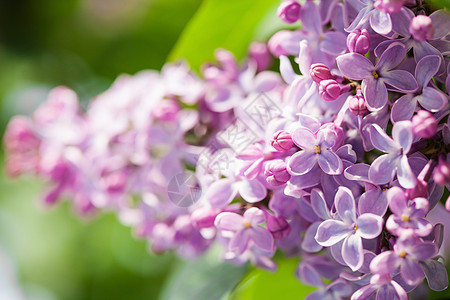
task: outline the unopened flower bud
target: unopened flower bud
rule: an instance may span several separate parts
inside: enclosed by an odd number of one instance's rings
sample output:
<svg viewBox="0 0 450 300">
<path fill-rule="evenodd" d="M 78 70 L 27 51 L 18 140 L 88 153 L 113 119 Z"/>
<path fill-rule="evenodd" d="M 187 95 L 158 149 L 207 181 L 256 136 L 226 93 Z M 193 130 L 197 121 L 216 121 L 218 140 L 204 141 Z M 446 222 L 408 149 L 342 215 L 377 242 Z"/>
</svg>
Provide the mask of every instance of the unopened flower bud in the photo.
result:
<svg viewBox="0 0 450 300">
<path fill-rule="evenodd" d="M 399 11 L 402 7 L 404 4 L 405 0 L 376 0 L 374 4 L 374 7 L 378 10 L 382 12 L 392 14 Z"/>
<path fill-rule="evenodd" d="M 420 110 L 412 119 L 412 129 L 414 134 L 422 138 L 429 138 L 435 135 L 436 134 L 438 125 L 436 120 L 432 114 L 427 111 L 423 110 Z"/>
<path fill-rule="evenodd" d="M 355 115 L 363 115 L 367 113 L 368 111 L 364 97 L 360 91 L 359 89 L 357 93 L 357 94 L 352 97 L 349 101 L 349 110 Z"/>
<path fill-rule="evenodd" d="M 266 214 L 267 220 L 267 228 L 271 233 L 275 239 L 281 239 L 289 235 L 289 234 L 291 230 L 289 223 L 282 217 L 276 217 L 268 213 Z"/>
<path fill-rule="evenodd" d="M 193 226 L 198 229 L 214 227 L 214 222 L 216 217 L 220 211 L 218 211 L 212 208 L 206 207 L 205 208 L 201 208 L 193 211 L 191 218 Z"/>
<path fill-rule="evenodd" d="M 369 33 L 366 29 L 360 30 L 361 29 L 356 29 L 348 35 L 347 40 L 347 47 L 350 52 L 353 52 L 358 53 L 363 55 L 366 54 L 369 49 L 370 43 L 370 38 Z"/>
<path fill-rule="evenodd" d="M 422 42 L 427 40 L 431 40 L 432 39 L 434 34 L 434 30 L 435 30 L 430 17 L 423 15 L 418 15 L 412 19 L 409 27 L 409 31 L 415 40 Z"/>
<path fill-rule="evenodd" d="M 289 132 L 282 130 L 280 130 L 275 133 L 271 142 L 271 144 L 276 150 L 281 151 L 286 151 L 292 148 L 293 144 L 292 138 Z"/>
<path fill-rule="evenodd" d="M 318 63 L 319 64 L 315 64 L 311 65 L 310 74 L 311 77 L 314 82 L 319 83 L 323 80 L 326 80 L 334 78 L 333 77 L 329 69 L 326 65 Z"/>
<path fill-rule="evenodd" d="M 299 20 L 300 15 L 301 5 L 296 1 L 283 1 L 278 8 L 277 12 L 278 16 L 283 22 L 288 23 L 293 23 Z"/>
<path fill-rule="evenodd" d="M 265 43 L 261 42 L 253 42 L 250 46 L 249 50 L 249 54 L 250 58 L 251 59 L 256 63 L 258 72 L 265 70 L 270 66 L 272 59 L 267 46 Z"/>
<path fill-rule="evenodd" d="M 422 179 L 418 178 L 417 179 L 416 185 L 414 188 L 408 189 L 405 192 L 405 194 L 406 198 L 410 200 L 421 197 L 426 197 L 428 189 L 428 185 L 427 182 Z"/>
<path fill-rule="evenodd" d="M 153 116 L 157 119 L 161 121 L 169 122 L 172 121 L 176 121 L 176 118 L 179 111 L 180 110 L 178 104 L 173 100 L 163 100 L 165 101 L 161 101 L 159 105 L 152 111 Z"/>
<path fill-rule="evenodd" d="M 341 88 L 336 80 L 330 79 L 326 80 L 322 80 L 320 83 L 319 89 L 319 93 L 322 98 L 327 101 L 333 101 L 337 99 L 341 93 Z"/>
<path fill-rule="evenodd" d="M 450 162 L 447 161 L 441 157 L 439 159 L 438 165 L 435 167 L 433 175 L 433 179 L 437 184 L 442 185 L 446 185 L 450 184 Z"/>
<path fill-rule="evenodd" d="M 270 185 L 277 186 L 285 184 L 290 178 L 292 176 L 288 173 L 286 164 L 283 160 L 279 159 L 278 160 L 274 160 L 269 162 L 266 166 L 264 174 L 267 177 L 266 180 Z"/>
</svg>

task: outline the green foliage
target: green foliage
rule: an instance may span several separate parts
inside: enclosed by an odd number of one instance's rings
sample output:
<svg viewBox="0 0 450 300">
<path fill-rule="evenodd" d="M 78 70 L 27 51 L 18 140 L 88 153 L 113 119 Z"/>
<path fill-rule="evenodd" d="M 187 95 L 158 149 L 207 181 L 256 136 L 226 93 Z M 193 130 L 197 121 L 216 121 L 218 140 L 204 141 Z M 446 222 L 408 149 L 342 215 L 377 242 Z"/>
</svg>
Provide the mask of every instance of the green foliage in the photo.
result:
<svg viewBox="0 0 450 300">
<path fill-rule="evenodd" d="M 257 1 L 243 0 L 205 0 L 195 16 L 189 23 L 169 57 L 169 61 L 175 61 L 179 59 L 186 59 L 194 70 L 198 70 L 202 63 L 209 61 L 213 61 L 215 50 L 220 47 L 228 49 L 235 54 L 238 59 L 243 58 L 251 41 L 255 34 L 255 32 L 268 12 L 279 4 L 280 0 L 261 0 Z"/>
<path fill-rule="evenodd" d="M 277 261 L 278 265 L 278 270 L 274 273 L 255 268 L 249 272 L 236 288 L 231 297 L 232 300 L 264 300 L 283 299 L 287 300 L 296 299 L 304 299 L 307 295 L 315 290 L 313 287 L 304 285 L 297 280 L 294 274 L 298 263 L 297 259 L 290 259 L 282 258 Z"/>
<path fill-rule="evenodd" d="M 429 1 L 432 8 L 435 9 L 446 8 L 444 9 L 450 10 L 450 0 L 431 0 Z M 428 2 L 427 0 L 426 2 Z"/>
</svg>

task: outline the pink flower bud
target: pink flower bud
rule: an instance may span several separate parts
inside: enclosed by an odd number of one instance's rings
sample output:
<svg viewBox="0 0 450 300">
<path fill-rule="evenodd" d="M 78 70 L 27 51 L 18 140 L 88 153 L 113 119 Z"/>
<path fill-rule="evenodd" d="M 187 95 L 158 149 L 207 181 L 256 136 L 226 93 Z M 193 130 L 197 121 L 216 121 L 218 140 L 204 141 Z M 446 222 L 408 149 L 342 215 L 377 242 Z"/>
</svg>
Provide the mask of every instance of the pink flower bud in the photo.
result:
<svg viewBox="0 0 450 300">
<path fill-rule="evenodd" d="M 296 1 L 283 1 L 278 8 L 277 12 L 278 16 L 283 22 L 288 23 L 293 23 L 299 20 L 300 14 L 301 5 Z"/>
<path fill-rule="evenodd" d="M 431 40 L 433 38 L 434 34 L 434 30 L 435 30 L 430 17 L 423 15 L 418 15 L 412 19 L 409 27 L 409 31 L 415 40 L 422 42 L 427 40 Z"/>
<path fill-rule="evenodd" d="M 365 29 L 361 30 L 357 29 L 348 35 L 347 40 L 347 47 L 350 52 L 353 52 L 358 53 L 363 55 L 366 54 L 369 49 L 370 43 L 370 39 L 369 32 Z"/>
<path fill-rule="evenodd" d="M 352 97 L 349 101 L 349 110 L 355 115 L 363 115 L 367 113 L 368 111 L 365 100 L 359 89 L 357 93 L 357 94 Z"/>
<path fill-rule="evenodd" d="M 269 67 L 272 61 L 272 58 L 269 52 L 268 48 L 266 44 L 261 42 L 253 42 L 250 46 L 249 51 L 249 55 L 251 60 L 252 60 L 256 63 L 258 72 L 265 70 Z"/>
<path fill-rule="evenodd" d="M 285 184 L 290 178 L 291 176 L 287 171 L 286 167 L 287 167 L 286 163 L 282 160 L 281 159 L 277 159 L 277 160 L 270 161 L 266 166 L 264 174 L 267 177 L 266 180 L 270 185 L 277 186 Z"/>
<path fill-rule="evenodd" d="M 332 101 L 337 99 L 341 93 L 341 88 L 336 80 L 332 79 L 327 79 L 329 80 L 322 80 L 320 83 L 319 89 L 319 93 L 322 98 L 327 101 Z"/>
<path fill-rule="evenodd" d="M 207 228 L 213 227 L 216 216 L 220 213 L 220 209 L 219 211 L 215 209 L 207 207 L 203 207 L 205 208 L 200 208 L 196 210 L 194 210 L 191 216 L 193 226 L 198 229 Z"/>
<path fill-rule="evenodd" d="M 397 12 L 401 9 L 404 4 L 405 0 L 376 0 L 374 4 L 374 7 L 378 10 L 382 12 L 391 14 Z"/>
<path fill-rule="evenodd" d="M 276 217 L 270 214 L 271 213 L 266 213 L 267 223 L 266 221 L 267 228 L 271 233 L 275 239 L 281 239 L 289 235 L 291 228 L 288 222 L 282 217 Z"/>
<path fill-rule="evenodd" d="M 427 111 L 423 110 L 420 110 L 412 119 L 412 129 L 414 134 L 422 138 L 429 138 L 435 135 L 436 134 L 438 125 L 436 120 L 432 114 Z"/>
<path fill-rule="evenodd" d="M 178 104 L 173 100 L 163 100 L 165 101 L 161 101 L 159 105 L 152 111 L 153 116 L 157 119 L 161 121 L 170 122 L 176 121 L 177 115 L 180 109 L 179 108 Z"/>
<path fill-rule="evenodd" d="M 435 167 L 433 175 L 433 179 L 437 184 L 442 185 L 446 185 L 450 184 L 450 162 L 447 161 L 441 157 L 439 159 L 438 165 Z"/>
<path fill-rule="evenodd" d="M 286 151 L 292 148 L 293 144 L 292 138 L 290 134 L 290 133 L 287 132 L 283 130 L 280 130 L 275 133 L 271 142 L 271 144 L 276 150 L 281 151 Z"/>
<path fill-rule="evenodd" d="M 334 78 L 329 69 L 326 65 L 318 63 L 319 64 L 315 64 L 311 65 L 310 74 L 310 75 L 314 82 L 319 83 L 323 80 L 326 80 Z"/>
</svg>

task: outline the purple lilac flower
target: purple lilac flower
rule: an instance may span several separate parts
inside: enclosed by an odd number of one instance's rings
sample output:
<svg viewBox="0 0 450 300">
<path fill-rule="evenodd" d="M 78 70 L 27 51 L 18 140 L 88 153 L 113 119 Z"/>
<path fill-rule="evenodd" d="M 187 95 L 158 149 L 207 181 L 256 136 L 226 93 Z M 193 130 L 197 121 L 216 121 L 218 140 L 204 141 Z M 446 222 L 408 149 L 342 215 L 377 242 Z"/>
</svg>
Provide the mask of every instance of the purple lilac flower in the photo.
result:
<svg viewBox="0 0 450 300">
<path fill-rule="evenodd" d="M 407 155 L 411 147 L 413 136 L 411 128 L 411 123 L 408 121 L 402 121 L 394 124 L 391 139 L 377 124 L 370 126 L 370 138 L 374 147 L 383 152 L 388 153 L 378 157 L 371 165 L 369 171 L 369 179 L 376 184 L 385 184 L 390 182 L 396 173 L 400 184 L 405 188 L 413 188 L 417 182 L 409 164 Z"/>
<path fill-rule="evenodd" d="M 397 298 L 400 300 L 407 300 L 408 298 L 407 294 L 403 287 L 397 282 L 388 274 L 376 274 L 372 276 L 369 284 L 361 288 L 353 293 L 350 300 L 362 300 L 369 299 L 376 292 L 376 299 L 393 299 Z"/>
<path fill-rule="evenodd" d="M 424 198 L 416 198 L 412 201 L 408 201 L 405 196 L 404 191 L 398 187 L 393 187 L 388 191 L 387 195 L 391 212 L 393 213 L 386 222 L 386 228 L 392 233 L 397 236 L 401 236 L 405 234 L 411 234 L 423 237 L 429 235 L 434 227 L 426 220 L 424 218 L 428 212 L 429 208 L 428 200 Z"/>
<path fill-rule="evenodd" d="M 348 188 L 340 187 L 336 193 L 335 202 L 337 214 L 341 220 L 327 220 L 321 223 L 317 230 L 315 238 L 318 243 L 323 246 L 328 247 L 336 244 L 343 240 L 342 251 L 342 257 L 345 263 L 354 271 L 359 269 L 363 263 L 363 251 L 362 238 L 367 239 L 374 239 L 381 233 L 383 221 L 382 217 L 374 214 L 368 213 L 363 214 L 357 217 L 355 201 L 351 192 Z"/>
<path fill-rule="evenodd" d="M 374 67 L 371 61 L 359 53 L 350 53 L 339 56 L 336 60 L 340 70 L 345 77 L 356 80 L 362 80 L 362 91 L 367 103 L 367 107 L 372 111 L 380 110 L 387 102 L 388 97 L 386 84 L 402 92 L 412 92 L 416 91 L 418 87 L 415 78 L 409 72 L 401 70 L 393 70 L 404 58 L 406 53 L 406 49 L 404 45 L 400 43 L 393 43 L 383 53 Z"/>
</svg>

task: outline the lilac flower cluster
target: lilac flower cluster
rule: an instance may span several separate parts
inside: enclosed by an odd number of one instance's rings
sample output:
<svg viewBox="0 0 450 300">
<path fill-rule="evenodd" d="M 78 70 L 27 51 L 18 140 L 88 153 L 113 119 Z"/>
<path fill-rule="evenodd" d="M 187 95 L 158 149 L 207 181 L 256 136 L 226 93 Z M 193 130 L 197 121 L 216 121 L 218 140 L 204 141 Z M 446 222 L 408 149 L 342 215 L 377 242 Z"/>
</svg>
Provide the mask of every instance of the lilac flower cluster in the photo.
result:
<svg viewBox="0 0 450 300">
<path fill-rule="evenodd" d="M 217 62 L 203 65 L 200 79 L 183 64 L 167 64 L 161 72 L 145 71 L 133 76 L 120 76 L 110 89 L 92 100 L 87 110 L 82 113 L 75 92 L 63 87 L 54 89 L 32 117 L 15 117 L 10 121 L 5 136 L 8 172 L 12 175 L 31 172 L 48 181 L 50 189 L 43 199 L 49 205 L 68 195 L 79 213 L 88 214 L 104 210 L 114 210 L 122 222 L 133 227 L 137 235 L 148 240 L 154 253 L 173 249 L 186 258 L 201 255 L 216 241 L 224 247 L 222 259 L 237 264 L 250 263 L 275 272 L 276 264 L 272 259 L 276 251 L 302 258 L 296 274 L 300 280 L 318 288 L 307 299 L 367 299 L 376 294 L 377 299 L 406 299 L 409 292 L 423 297 L 422 283 L 425 277 L 431 289 L 439 291 L 448 288 L 448 278 L 439 250 L 443 241 L 444 225 L 431 223 L 428 217 L 431 210 L 440 209 L 444 191 L 450 187 L 450 138 L 449 99 L 450 83 L 449 42 L 450 14 L 443 10 L 431 12 L 422 1 L 398 0 L 325 0 L 317 2 L 282 1 L 277 13 L 285 23 L 299 23 L 299 30 L 280 30 L 266 44 L 256 42 L 250 46 L 248 59 L 241 64 L 226 50 L 216 51 Z M 185 170 L 194 170 L 202 193 L 199 200 L 186 208 L 169 200 L 168 182 Z M 270 51 L 279 61 L 280 74 L 267 70 L 271 63 Z M 443 202 L 450 212 L 450 198 Z"/>
</svg>

